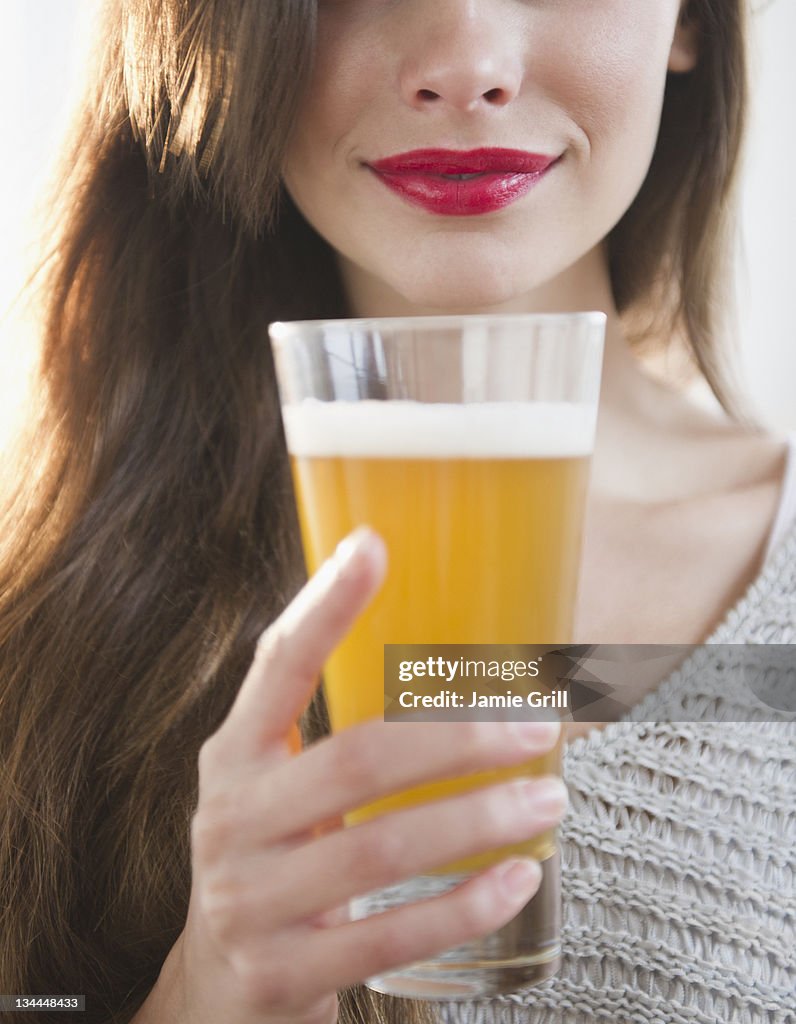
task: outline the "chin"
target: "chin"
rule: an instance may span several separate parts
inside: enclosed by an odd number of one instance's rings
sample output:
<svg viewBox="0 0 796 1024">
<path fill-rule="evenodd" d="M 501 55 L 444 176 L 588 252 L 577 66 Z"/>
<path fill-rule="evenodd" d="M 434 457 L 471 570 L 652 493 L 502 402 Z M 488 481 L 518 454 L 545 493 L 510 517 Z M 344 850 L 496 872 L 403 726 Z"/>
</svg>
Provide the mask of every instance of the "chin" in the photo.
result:
<svg viewBox="0 0 796 1024">
<path fill-rule="evenodd" d="M 461 267 L 451 261 L 445 266 L 415 266 L 412 273 L 390 281 L 391 285 L 410 305 L 441 312 L 450 311 L 465 312 L 469 309 L 489 308 L 510 302 L 524 294 L 538 282 L 530 281 L 517 281 L 514 274 L 508 274 L 487 263 L 478 267 Z"/>
</svg>

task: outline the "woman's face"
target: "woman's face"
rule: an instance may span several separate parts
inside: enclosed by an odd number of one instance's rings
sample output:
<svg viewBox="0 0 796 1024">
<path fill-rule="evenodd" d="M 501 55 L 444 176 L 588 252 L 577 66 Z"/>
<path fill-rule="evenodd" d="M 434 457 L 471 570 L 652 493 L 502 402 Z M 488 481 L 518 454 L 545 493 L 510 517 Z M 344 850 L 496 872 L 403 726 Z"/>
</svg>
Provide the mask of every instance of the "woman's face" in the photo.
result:
<svg viewBox="0 0 796 1024">
<path fill-rule="evenodd" d="M 678 25 L 680 0 L 319 0 L 316 62 L 283 169 L 286 187 L 304 216 L 338 253 L 348 281 L 359 278 L 420 308 L 466 309 L 510 303 L 556 277 L 592 252 L 629 207 L 646 174 L 656 141 L 667 70 L 686 71 L 695 61 L 693 30 Z M 455 180 L 453 172 L 478 176 Z"/>
</svg>

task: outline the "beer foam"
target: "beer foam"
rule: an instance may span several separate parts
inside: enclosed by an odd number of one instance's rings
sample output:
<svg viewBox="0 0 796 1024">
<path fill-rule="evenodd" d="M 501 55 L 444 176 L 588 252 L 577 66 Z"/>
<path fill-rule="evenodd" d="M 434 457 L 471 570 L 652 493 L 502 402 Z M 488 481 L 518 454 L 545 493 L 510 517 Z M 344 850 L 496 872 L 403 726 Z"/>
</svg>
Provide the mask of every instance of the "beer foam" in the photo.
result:
<svg viewBox="0 0 796 1024">
<path fill-rule="evenodd" d="M 377 457 L 476 458 L 573 457 L 589 455 L 593 448 L 597 408 L 586 404 L 494 402 L 453 404 L 397 400 L 325 401 L 307 399 L 281 408 L 290 454 L 301 457 Z"/>
</svg>

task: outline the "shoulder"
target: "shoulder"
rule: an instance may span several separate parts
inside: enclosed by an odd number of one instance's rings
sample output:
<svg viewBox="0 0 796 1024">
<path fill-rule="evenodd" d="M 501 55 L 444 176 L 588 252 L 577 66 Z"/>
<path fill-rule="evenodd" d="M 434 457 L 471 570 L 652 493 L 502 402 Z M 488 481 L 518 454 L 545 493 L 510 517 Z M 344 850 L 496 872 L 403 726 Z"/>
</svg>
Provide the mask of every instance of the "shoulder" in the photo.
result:
<svg viewBox="0 0 796 1024">
<path fill-rule="evenodd" d="M 680 422 L 670 438 L 673 457 L 678 458 L 685 471 L 684 483 L 690 486 L 694 494 L 716 494 L 738 492 L 772 485 L 777 488 L 782 481 L 790 448 L 788 432 L 743 426 L 729 419 L 723 411 L 701 405 L 695 401 L 683 398 Z"/>
</svg>

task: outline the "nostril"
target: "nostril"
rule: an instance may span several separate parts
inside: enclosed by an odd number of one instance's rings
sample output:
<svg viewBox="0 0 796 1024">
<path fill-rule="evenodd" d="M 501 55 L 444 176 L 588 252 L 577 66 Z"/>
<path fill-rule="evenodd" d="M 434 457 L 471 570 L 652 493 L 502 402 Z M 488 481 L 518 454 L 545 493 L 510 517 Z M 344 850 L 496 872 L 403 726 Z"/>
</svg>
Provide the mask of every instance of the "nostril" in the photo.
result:
<svg viewBox="0 0 796 1024">
<path fill-rule="evenodd" d="M 433 100 L 438 98 L 438 94 L 431 90 L 427 89 L 420 89 L 418 92 L 419 97 L 424 100 Z"/>
<path fill-rule="evenodd" d="M 493 88 L 484 93 L 484 97 L 488 102 L 499 101 L 502 99 L 502 90 L 499 88 Z"/>
</svg>

